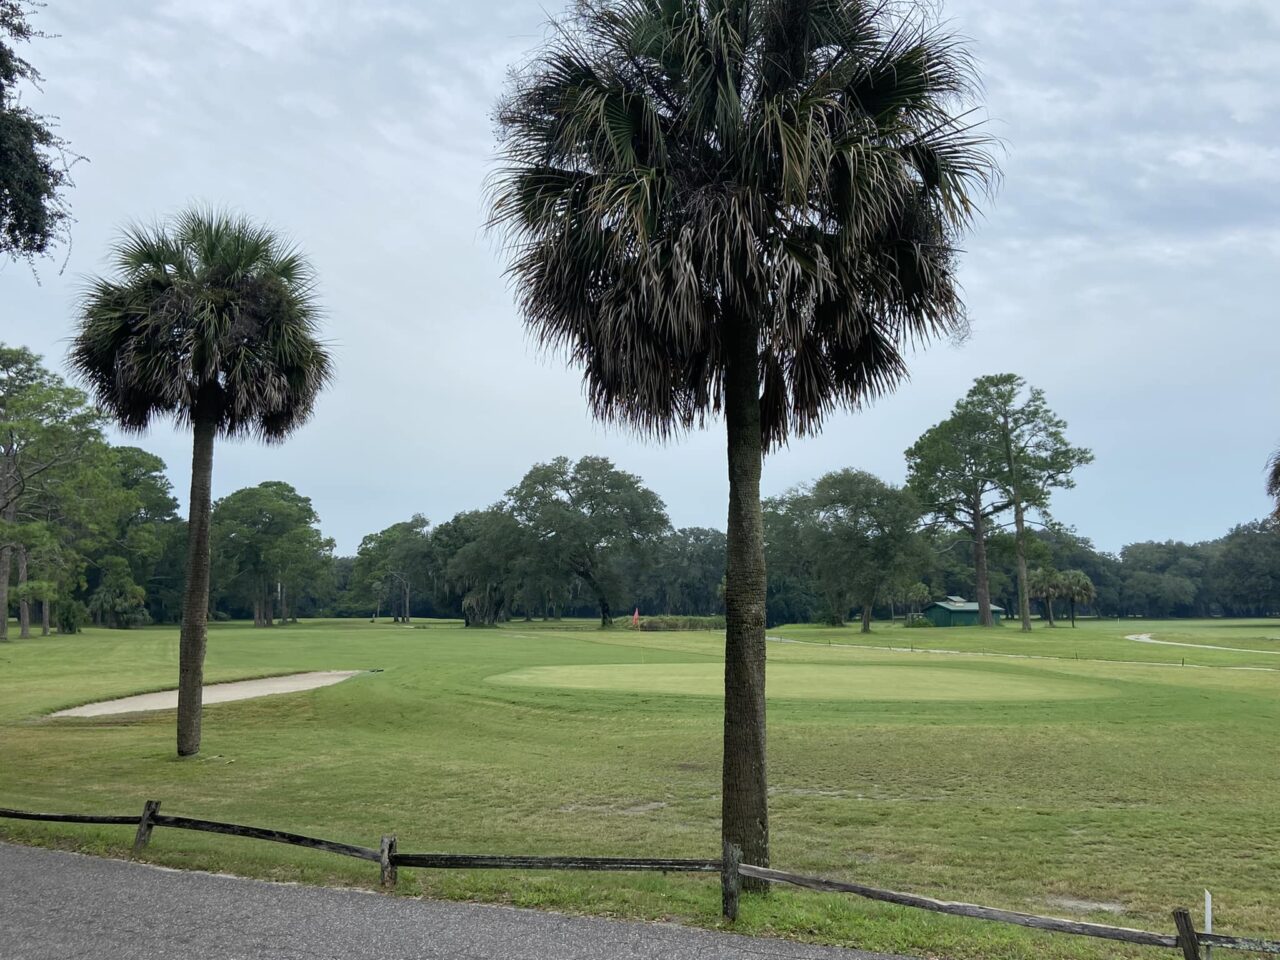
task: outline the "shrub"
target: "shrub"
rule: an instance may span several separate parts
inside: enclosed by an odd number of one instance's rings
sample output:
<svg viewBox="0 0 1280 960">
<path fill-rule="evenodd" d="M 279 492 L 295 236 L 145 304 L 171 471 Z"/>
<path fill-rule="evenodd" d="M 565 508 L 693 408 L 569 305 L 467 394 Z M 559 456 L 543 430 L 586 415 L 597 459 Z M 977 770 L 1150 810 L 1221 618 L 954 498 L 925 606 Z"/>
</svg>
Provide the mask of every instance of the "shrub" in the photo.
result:
<svg viewBox="0 0 1280 960">
<path fill-rule="evenodd" d="M 908 618 L 905 626 L 909 628 L 930 628 L 935 625 L 927 618 L 921 614 L 917 614 Z"/>
<path fill-rule="evenodd" d="M 718 616 L 664 616 L 641 618 L 639 628 L 643 631 L 717 630 L 724 630 L 726 626 L 726 620 L 724 615 Z"/>
<path fill-rule="evenodd" d="M 59 634 L 78 634 L 88 619 L 88 609 L 82 602 L 72 599 L 62 599 L 57 602 L 55 610 L 56 628 Z"/>
</svg>

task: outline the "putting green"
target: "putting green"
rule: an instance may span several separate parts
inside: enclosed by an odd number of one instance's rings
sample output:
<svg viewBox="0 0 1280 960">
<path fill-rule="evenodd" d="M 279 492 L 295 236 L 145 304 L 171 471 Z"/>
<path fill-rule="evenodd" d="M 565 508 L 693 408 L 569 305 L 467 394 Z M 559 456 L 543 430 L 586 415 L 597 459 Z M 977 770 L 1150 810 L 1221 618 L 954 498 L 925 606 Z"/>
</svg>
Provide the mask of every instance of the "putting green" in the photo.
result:
<svg viewBox="0 0 1280 960">
<path fill-rule="evenodd" d="M 1061 676 L 1012 673 L 995 670 L 906 665 L 842 665 L 774 663 L 768 666 L 768 696 L 781 699 L 924 701 L 1066 700 L 1113 695 L 1106 685 Z M 491 676 L 487 682 L 503 685 L 693 696 L 720 696 L 723 688 L 723 666 L 717 663 L 613 664 L 538 666 Z"/>
</svg>

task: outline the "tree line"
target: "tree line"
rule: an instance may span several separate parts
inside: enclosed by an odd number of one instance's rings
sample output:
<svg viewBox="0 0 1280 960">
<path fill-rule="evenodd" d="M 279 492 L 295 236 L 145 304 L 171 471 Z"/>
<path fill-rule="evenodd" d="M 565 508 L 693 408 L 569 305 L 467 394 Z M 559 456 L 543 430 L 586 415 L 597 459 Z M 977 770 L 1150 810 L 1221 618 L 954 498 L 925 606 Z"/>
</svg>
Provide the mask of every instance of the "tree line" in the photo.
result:
<svg viewBox="0 0 1280 960">
<path fill-rule="evenodd" d="M 1071 444 L 1040 392 L 1007 375 L 981 378 L 948 418 L 927 431 L 907 452 L 908 482 L 900 487 L 857 469 L 840 470 L 763 501 L 768 623 L 858 621 L 867 630 L 879 619 L 907 616 L 944 596 L 982 597 L 1016 617 L 1021 604 L 1020 575 L 1025 568 L 1027 607 L 1041 618 L 1259 616 L 1280 612 L 1280 529 L 1271 517 L 1238 525 L 1219 539 L 1199 543 L 1141 542 L 1109 554 L 1051 517 L 1049 494 L 1090 458 Z M 619 614 L 723 616 L 727 536 L 714 528 L 672 526 L 660 496 L 604 457 L 558 458 L 531 467 L 497 503 L 433 524 L 421 513 L 364 537 L 354 556 L 338 556 L 310 499 L 285 482 L 266 481 L 211 502 L 209 616 L 270 626 L 316 615 L 380 619 L 455 618 L 477 627 L 517 618 L 595 617 L 606 626 Z M 181 620 L 187 533 L 161 459 L 136 447 L 107 443 L 102 412 L 28 350 L 0 345 L 0 572 L 0 606 L 12 613 L 19 636 L 75 631 L 87 623 L 120 629 Z M 1024 506 L 1021 549 L 1007 462 L 983 462 L 1012 448 Z"/>
</svg>

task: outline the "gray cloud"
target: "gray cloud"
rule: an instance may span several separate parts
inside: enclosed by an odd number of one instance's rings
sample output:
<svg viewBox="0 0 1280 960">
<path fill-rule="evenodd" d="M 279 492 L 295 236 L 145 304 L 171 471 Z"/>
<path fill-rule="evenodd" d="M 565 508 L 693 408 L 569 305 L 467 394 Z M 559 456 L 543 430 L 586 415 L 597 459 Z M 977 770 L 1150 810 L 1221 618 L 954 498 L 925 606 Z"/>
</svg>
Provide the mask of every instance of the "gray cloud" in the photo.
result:
<svg viewBox="0 0 1280 960">
<path fill-rule="evenodd" d="M 0 338 L 29 344 L 61 362 L 79 276 L 99 270 L 113 230 L 130 219 L 150 219 L 193 201 L 228 204 L 269 220 L 295 237 L 317 262 L 341 376 L 309 427 L 280 449 L 224 444 L 215 464 L 216 494 L 268 478 L 286 479 L 314 498 L 328 530 L 350 551 L 364 534 L 421 510 L 436 520 L 494 500 L 536 459 L 601 452 L 641 475 L 665 497 L 677 524 L 723 525 L 725 486 L 721 436 L 716 428 L 658 446 L 589 420 L 574 372 L 532 350 L 515 314 L 494 243 L 483 234 L 483 188 L 492 149 L 491 111 L 507 69 L 544 35 L 545 8 L 535 3 L 337 3 L 332 0 L 222 0 L 208 3 L 68 0 L 45 9 L 41 26 L 60 35 L 30 51 L 49 79 L 40 102 L 91 162 L 76 169 L 74 244 L 64 273 L 42 264 L 39 285 L 22 266 L 0 270 Z M 1047 390 L 1078 442 L 1094 447 L 1099 458 L 1058 501 L 1056 513 L 1107 548 L 1150 537 L 1205 538 L 1264 511 L 1261 465 L 1280 433 L 1280 384 L 1273 372 L 1275 314 L 1268 288 L 1280 254 L 1280 86 L 1280 9 L 1266 0 L 1182 0 L 1071 4 L 1024 0 L 953 0 L 943 6 L 952 28 L 970 38 L 984 77 L 991 127 L 1008 145 L 1005 188 L 967 245 L 963 279 L 976 333 L 964 347 L 936 346 L 915 357 L 913 382 L 866 412 L 835 417 L 821 437 L 796 441 L 765 466 L 769 493 L 846 464 L 902 479 L 901 451 L 981 374 L 1013 369 Z M 161 428 L 140 442 L 167 458 L 179 489 L 186 485 L 187 437 Z"/>
</svg>

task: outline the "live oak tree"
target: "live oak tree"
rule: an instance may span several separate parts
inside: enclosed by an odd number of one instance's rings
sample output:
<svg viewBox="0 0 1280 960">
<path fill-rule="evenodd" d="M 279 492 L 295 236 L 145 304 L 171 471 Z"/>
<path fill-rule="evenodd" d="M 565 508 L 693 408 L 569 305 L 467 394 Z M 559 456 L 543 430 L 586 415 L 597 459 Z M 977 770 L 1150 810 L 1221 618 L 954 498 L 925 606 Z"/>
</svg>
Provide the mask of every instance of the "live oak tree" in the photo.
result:
<svg viewBox="0 0 1280 960">
<path fill-rule="evenodd" d="M 633 579 L 640 581 L 637 598 L 643 612 L 707 616 L 722 613 L 723 599 L 720 588 L 725 566 L 725 535 L 721 530 L 693 527 L 673 530 L 663 536 L 655 551 L 636 564 Z"/>
<path fill-rule="evenodd" d="M 891 485 L 866 472 L 848 469 L 826 474 L 811 485 L 801 486 L 768 504 L 776 519 L 785 516 L 791 525 L 792 548 L 783 554 L 782 569 L 797 577 L 808 576 L 821 601 L 824 621 L 832 625 L 841 626 L 852 605 L 861 608 L 862 632 L 871 632 L 871 612 L 878 600 L 887 599 L 894 582 L 919 578 L 926 560 L 917 532 L 921 511 L 911 492 Z M 784 549 L 775 518 L 772 548 L 779 553 Z"/>
<path fill-rule="evenodd" d="M 211 549 L 221 595 L 235 597 L 251 609 L 256 627 L 272 627 L 278 619 L 286 623 L 302 595 L 328 579 L 334 543 L 320 533 L 318 516 L 310 500 L 284 481 L 270 481 L 234 492 L 214 503 L 211 524 Z"/>
<path fill-rule="evenodd" d="M 101 415 L 87 404 L 87 397 L 44 367 L 39 357 L 25 348 L 0 345 L 0 640 L 7 640 L 10 579 L 16 558 L 18 569 L 20 636 L 29 637 L 33 594 L 25 587 L 30 575 L 30 554 L 35 540 L 42 534 L 33 527 L 49 519 L 49 505 L 56 489 L 92 459 L 88 451 L 102 446 Z"/>
<path fill-rule="evenodd" d="M 394 621 L 409 622 L 414 591 L 422 591 L 437 572 L 437 560 L 431 541 L 429 521 L 423 514 L 416 514 L 409 520 L 398 523 L 363 538 L 357 552 L 351 577 L 353 589 L 372 610 L 373 619 L 378 619 L 383 602 L 391 600 Z"/>
<path fill-rule="evenodd" d="M 1280 611 L 1280 522 L 1272 516 L 1262 520 L 1236 526 L 1219 543 L 1207 570 L 1209 591 L 1221 609 L 1231 615 L 1268 616 Z"/>
<path fill-rule="evenodd" d="M 984 626 L 993 626 L 988 549 L 989 538 L 1012 503 L 1000 486 L 989 457 L 990 445 L 985 422 L 958 404 L 950 417 L 926 431 L 906 453 L 909 487 L 916 495 L 925 513 L 942 526 L 959 531 L 971 542 L 976 602 L 979 606 L 979 623 Z"/>
<path fill-rule="evenodd" d="M 817 550 L 819 569 L 829 583 L 843 578 L 848 585 L 849 596 L 860 608 L 861 632 L 870 633 L 872 608 L 883 599 L 896 581 L 917 579 L 927 559 L 917 533 L 921 512 L 918 502 L 909 490 L 893 486 L 866 472 L 848 469 L 827 474 L 815 481 L 810 494 L 820 534 Z"/>
<path fill-rule="evenodd" d="M 266 442 L 281 442 L 310 418 L 317 396 L 333 376 L 329 352 L 318 338 L 314 272 L 305 257 L 273 230 L 241 216 L 192 208 L 167 222 L 127 228 L 112 247 L 113 274 L 91 280 L 79 308 L 79 327 L 70 352 L 70 362 L 100 404 L 124 431 L 143 432 L 156 418 L 169 418 L 193 430 L 193 449 L 187 560 L 180 649 L 177 749 L 180 756 L 197 754 L 200 744 L 203 665 L 206 642 L 209 592 L 211 485 L 214 444 L 217 437 L 255 436 Z"/>
<path fill-rule="evenodd" d="M 38 4 L 17 0 L 0 0 L 0 255 L 28 260 L 47 252 L 57 241 L 66 239 L 70 215 L 64 192 L 70 186 L 69 161 L 74 159 L 53 120 L 34 111 L 24 103 L 24 93 L 38 92 L 41 75 L 19 52 L 18 46 L 45 35 L 31 26 L 29 18 Z"/>
<path fill-rule="evenodd" d="M 815 434 L 831 411 L 859 406 L 892 388 L 907 370 L 901 348 L 963 325 L 962 307 L 954 280 L 958 242 L 994 172 L 985 142 L 969 125 L 975 81 L 963 44 L 922 24 L 913 7 L 856 0 L 580 0 L 515 76 L 497 112 L 501 157 L 493 183 L 492 222 L 509 240 L 510 272 L 526 322 L 544 346 L 563 350 L 583 371 L 588 402 L 597 415 L 663 438 L 722 413 L 725 422 L 729 486 L 725 603 L 727 620 L 722 808 L 722 833 L 753 864 L 768 863 L 765 691 L 766 584 L 760 491 L 762 456 L 794 434 Z"/>
<path fill-rule="evenodd" d="M 495 506 L 484 510 L 463 512 L 437 528 L 435 538 L 448 559 L 445 569 L 446 584 L 459 597 L 465 626 L 470 627 L 487 627 L 507 618 L 511 601 L 518 592 L 517 558 L 521 556 L 528 541 L 526 533 L 509 510 Z"/>
<path fill-rule="evenodd" d="M 514 518 L 525 527 L 550 564 L 576 576 L 596 601 L 602 626 L 610 626 L 624 563 L 642 552 L 652 553 L 671 528 L 662 500 L 634 475 L 616 468 L 606 457 L 587 456 L 572 464 L 565 456 L 531 468 L 518 485 L 507 491 L 507 503 Z"/>
<path fill-rule="evenodd" d="M 974 419 L 981 429 L 979 455 L 987 462 L 989 474 L 1012 507 L 1017 557 L 1021 630 L 1031 631 L 1027 563 L 1028 511 L 1035 510 L 1047 518 L 1052 490 L 1074 487 L 1073 470 L 1094 460 L 1091 451 L 1071 445 L 1065 437 L 1066 422 L 1049 409 L 1043 390 L 1029 386 L 1024 379 L 1011 373 L 978 378 L 958 407 Z"/>
</svg>

